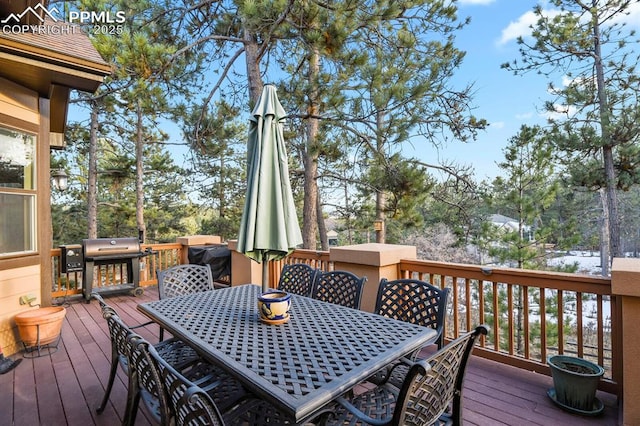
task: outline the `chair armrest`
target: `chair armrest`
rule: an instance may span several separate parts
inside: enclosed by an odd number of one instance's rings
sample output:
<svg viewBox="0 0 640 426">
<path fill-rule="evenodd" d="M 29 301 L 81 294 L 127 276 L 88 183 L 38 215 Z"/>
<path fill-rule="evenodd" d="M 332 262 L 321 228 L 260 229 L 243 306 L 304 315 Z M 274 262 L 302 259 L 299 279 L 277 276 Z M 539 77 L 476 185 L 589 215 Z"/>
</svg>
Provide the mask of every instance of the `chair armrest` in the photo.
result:
<svg viewBox="0 0 640 426">
<path fill-rule="evenodd" d="M 209 375 L 210 376 L 205 376 L 197 380 L 193 381 L 193 383 L 203 389 L 207 393 L 212 390 L 219 386 L 222 382 L 221 378 L 213 381 L 209 381 L 211 380 L 213 376 Z"/>
<path fill-rule="evenodd" d="M 360 420 L 368 424 L 376 426 L 380 426 L 389 425 L 393 418 L 383 419 L 375 419 L 368 416 L 356 407 L 343 397 L 339 397 L 334 400 L 341 405 L 355 416 Z"/>
</svg>

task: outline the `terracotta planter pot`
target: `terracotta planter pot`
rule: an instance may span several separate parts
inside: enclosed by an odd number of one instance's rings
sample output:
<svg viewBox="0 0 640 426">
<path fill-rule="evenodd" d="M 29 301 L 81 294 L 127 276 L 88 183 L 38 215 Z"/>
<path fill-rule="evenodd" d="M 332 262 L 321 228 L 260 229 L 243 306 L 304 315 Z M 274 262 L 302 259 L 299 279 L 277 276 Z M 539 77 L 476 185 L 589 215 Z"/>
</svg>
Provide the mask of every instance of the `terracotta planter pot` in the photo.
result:
<svg viewBox="0 0 640 426">
<path fill-rule="evenodd" d="M 47 307 L 26 311 L 16 315 L 15 320 L 21 338 L 25 346 L 45 345 L 54 342 L 59 337 L 66 312 L 65 307 Z"/>
</svg>

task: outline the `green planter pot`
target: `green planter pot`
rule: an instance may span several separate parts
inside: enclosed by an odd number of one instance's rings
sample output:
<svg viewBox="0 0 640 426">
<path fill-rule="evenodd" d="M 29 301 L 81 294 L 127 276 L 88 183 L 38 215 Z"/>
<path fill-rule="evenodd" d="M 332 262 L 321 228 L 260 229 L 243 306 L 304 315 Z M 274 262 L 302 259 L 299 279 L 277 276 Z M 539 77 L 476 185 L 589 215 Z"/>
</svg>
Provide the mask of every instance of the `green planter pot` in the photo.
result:
<svg viewBox="0 0 640 426">
<path fill-rule="evenodd" d="M 554 387 L 547 392 L 548 396 L 560 407 L 572 413 L 591 416 L 600 414 L 604 408 L 603 403 L 595 396 L 600 379 L 604 374 L 604 369 L 598 365 L 581 358 L 563 355 L 549 356 L 548 363 L 551 369 Z"/>
</svg>

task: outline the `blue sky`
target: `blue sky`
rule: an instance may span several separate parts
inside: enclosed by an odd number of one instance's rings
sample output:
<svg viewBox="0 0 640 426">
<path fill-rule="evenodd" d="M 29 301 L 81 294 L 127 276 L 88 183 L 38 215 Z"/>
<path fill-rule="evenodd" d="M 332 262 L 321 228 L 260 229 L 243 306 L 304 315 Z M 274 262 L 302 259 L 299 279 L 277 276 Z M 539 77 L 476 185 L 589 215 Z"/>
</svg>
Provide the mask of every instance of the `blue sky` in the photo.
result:
<svg viewBox="0 0 640 426">
<path fill-rule="evenodd" d="M 471 22 L 456 38 L 456 46 L 467 53 L 463 64 L 456 74 L 456 79 L 460 84 L 473 83 L 475 88 L 474 105 L 478 108 L 473 111 L 477 117 L 484 118 L 490 123 L 489 128 L 480 134 L 476 141 L 468 143 L 452 142 L 439 149 L 423 146 L 410 153 L 430 163 L 447 160 L 474 166 L 476 180 L 491 179 L 500 173 L 495 163 L 503 159 L 502 150 L 523 124 L 531 125 L 544 123 L 546 119 L 541 110 L 545 100 L 551 100 L 547 95 L 548 80 L 534 73 L 518 76 L 500 68 L 501 64 L 520 58 L 516 37 L 529 35 L 529 25 L 536 23 L 532 11 L 535 5 L 539 4 L 546 10 L 552 10 L 547 2 L 531 0 L 459 0 L 459 18 L 471 17 Z M 626 19 L 638 29 L 640 22 L 640 1 L 634 5 L 633 15 Z M 561 85 L 563 76 L 559 75 L 553 82 L 557 85 Z"/>
<path fill-rule="evenodd" d="M 520 0 L 460 0 L 459 18 L 471 17 L 471 22 L 456 38 L 456 44 L 459 49 L 466 51 L 466 57 L 461 67 L 456 74 L 457 84 L 473 83 L 475 92 L 473 104 L 477 107 L 473 112 L 477 117 L 486 119 L 489 123 L 488 129 L 480 133 L 476 141 L 465 143 L 454 141 L 438 149 L 429 147 L 415 151 L 413 155 L 417 155 L 429 163 L 448 161 L 470 165 L 474 168 L 476 179 L 491 179 L 500 173 L 495 163 L 503 159 L 502 149 L 506 146 L 508 139 L 516 134 L 521 125 L 541 123 L 544 119 L 540 115 L 539 111 L 546 96 L 547 81 L 535 74 L 528 74 L 524 76 L 515 76 L 510 72 L 500 68 L 501 64 L 520 58 L 515 38 L 527 31 L 526 18 L 537 2 Z"/>
</svg>

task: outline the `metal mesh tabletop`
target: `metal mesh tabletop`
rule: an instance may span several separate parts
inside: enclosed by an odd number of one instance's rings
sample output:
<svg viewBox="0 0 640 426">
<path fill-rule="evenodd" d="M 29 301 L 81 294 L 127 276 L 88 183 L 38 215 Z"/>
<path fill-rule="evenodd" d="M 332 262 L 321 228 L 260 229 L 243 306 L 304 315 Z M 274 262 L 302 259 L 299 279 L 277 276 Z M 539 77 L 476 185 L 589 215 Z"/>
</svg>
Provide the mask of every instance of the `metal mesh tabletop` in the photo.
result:
<svg viewBox="0 0 640 426">
<path fill-rule="evenodd" d="M 245 285 L 140 304 L 138 309 L 159 323 L 174 335 L 184 340 L 211 361 L 226 369 L 241 380 L 249 389 L 275 404 L 297 420 L 306 419 L 329 401 L 345 392 L 390 362 L 436 339 L 435 330 L 292 294 L 290 320 L 285 324 L 271 325 L 259 321 L 256 299 L 262 290 L 258 285 Z"/>
</svg>

